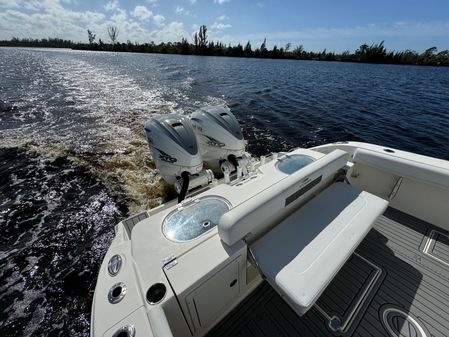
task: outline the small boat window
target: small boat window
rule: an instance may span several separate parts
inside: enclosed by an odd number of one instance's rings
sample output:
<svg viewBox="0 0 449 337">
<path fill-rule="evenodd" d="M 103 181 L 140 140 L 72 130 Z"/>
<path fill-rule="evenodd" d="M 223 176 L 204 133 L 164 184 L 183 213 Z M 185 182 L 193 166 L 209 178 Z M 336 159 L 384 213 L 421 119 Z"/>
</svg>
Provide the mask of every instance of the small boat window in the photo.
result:
<svg viewBox="0 0 449 337">
<path fill-rule="evenodd" d="M 291 174 L 308 165 L 314 161 L 315 161 L 315 159 L 309 156 L 299 154 L 296 154 L 292 155 L 288 155 L 279 159 L 276 165 L 277 168 L 282 172 L 287 174 Z"/>
<path fill-rule="evenodd" d="M 175 210 L 168 214 L 164 220 L 162 226 L 162 230 L 165 237 L 170 240 L 179 242 L 190 241 L 204 234 L 218 225 L 219 220 L 223 214 L 230 210 L 231 207 L 229 202 L 226 199 L 216 196 L 207 197 L 201 198 L 186 206 Z"/>
</svg>

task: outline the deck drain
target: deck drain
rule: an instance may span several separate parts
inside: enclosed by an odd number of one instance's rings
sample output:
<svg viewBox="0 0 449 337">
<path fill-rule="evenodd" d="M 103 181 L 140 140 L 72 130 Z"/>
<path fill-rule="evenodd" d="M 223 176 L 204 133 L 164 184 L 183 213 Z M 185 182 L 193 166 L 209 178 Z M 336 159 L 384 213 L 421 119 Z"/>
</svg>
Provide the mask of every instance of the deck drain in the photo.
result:
<svg viewBox="0 0 449 337">
<path fill-rule="evenodd" d="M 127 325 L 118 329 L 112 336 L 113 337 L 134 337 L 135 335 L 135 329 L 133 325 Z"/>
<path fill-rule="evenodd" d="M 116 304 L 120 302 L 125 296 L 127 292 L 127 290 L 126 286 L 123 282 L 119 282 L 119 283 L 114 284 L 111 288 L 108 293 L 108 299 L 111 304 Z"/>
<path fill-rule="evenodd" d="M 405 312 L 400 308 L 389 305 L 384 305 L 380 310 L 381 321 L 385 328 L 392 337 L 430 337 L 430 335 L 424 327 L 420 323 L 417 319 L 408 313 Z"/>
</svg>

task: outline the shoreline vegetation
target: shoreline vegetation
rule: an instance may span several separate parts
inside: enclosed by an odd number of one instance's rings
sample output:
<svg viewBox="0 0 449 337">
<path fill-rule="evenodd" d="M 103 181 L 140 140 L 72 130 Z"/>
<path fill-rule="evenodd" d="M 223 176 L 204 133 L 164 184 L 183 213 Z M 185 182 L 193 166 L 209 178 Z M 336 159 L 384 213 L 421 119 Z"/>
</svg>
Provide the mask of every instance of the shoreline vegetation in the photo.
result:
<svg viewBox="0 0 449 337">
<path fill-rule="evenodd" d="M 0 41 L 0 47 L 33 47 L 56 48 L 70 48 L 76 50 L 151 53 L 211 56 L 237 57 L 304 60 L 353 62 L 366 63 L 391 64 L 425 65 L 434 66 L 449 66 L 449 50 L 438 51 L 436 47 L 427 48 L 422 54 L 412 50 L 398 51 L 388 51 L 384 45 L 384 41 L 369 45 L 365 43 L 353 52 L 347 51 L 341 53 L 329 52 L 325 49 L 321 52 L 306 51 L 302 45 L 293 46 L 289 43 L 282 47 L 275 45 L 269 51 L 266 38 L 262 44 L 254 49 L 249 40 L 244 46 L 239 43 L 235 46 L 225 44 L 221 42 L 209 41 L 207 34 L 207 27 L 203 24 L 190 42 L 183 37 L 180 42 L 164 42 L 157 44 L 152 41 L 148 43 L 134 43 L 128 40 L 125 44 L 118 42 L 119 31 L 118 27 L 111 25 L 107 27 L 110 43 L 106 43 L 99 38 L 97 43 L 95 33 L 88 29 L 87 31 L 88 43 L 75 42 L 58 38 L 38 39 L 23 38 L 21 39 L 14 37 L 10 40 Z"/>
</svg>

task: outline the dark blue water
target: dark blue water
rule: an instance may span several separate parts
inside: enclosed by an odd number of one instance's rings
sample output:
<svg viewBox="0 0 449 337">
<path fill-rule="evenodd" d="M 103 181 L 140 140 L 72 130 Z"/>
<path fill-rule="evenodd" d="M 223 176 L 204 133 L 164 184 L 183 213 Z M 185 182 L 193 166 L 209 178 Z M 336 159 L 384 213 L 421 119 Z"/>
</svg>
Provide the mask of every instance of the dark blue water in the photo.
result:
<svg viewBox="0 0 449 337">
<path fill-rule="evenodd" d="M 449 135 L 449 69 L 427 68 L 409 66 L 377 65 L 329 62 L 254 60 L 243 59 L 230 61 L 215 59 L 219 73 L 207 77 L 211 79 L 210 90 L 202 83 L 197 84 L 202 92 L 206 91 L 212 95 L 225 92 L 225 98 L 233 110 L 245 124 L 245 129 L 251 140 L 250 147 L 256 152 L 264 152 L 268 144 L 270 150 L 295 146 L 311 146 L 341 140 L 355 140 L 375 143 L 438 157 L 449 159 L 449 149 L 447 142 Z M 273 137 L 274 142 L 267 143 L 266 138 L 267 134 Z M 214 69 L 208 69 L 208 73 L 214 73 Z"/>
<path fill-rule="evenodd" d="M 249 151 L 256 155 L 303 146 L 307 147 L 335 141 L 352 140 L 369 142 L 442 158 L 449 159 L 449 69 L 442 68 L 278 60 L 263 60 L 165 55 L 98 53 L 61 50 L 13 49 L 1 48 L 0 53 L 0 174 L 1 185 L 0 214 L 0 336 L 88 336 L 91 299 L 99 266 L 113 236 L 113 226 L 127 214 L 160 204 L 168 195 L 151 161 L 143 131 L 143 123 L 153 116 L 171 112 L 188 113 L 206 104 L 228 104 L 239 120 L 249 143 Z"/>
</svg>

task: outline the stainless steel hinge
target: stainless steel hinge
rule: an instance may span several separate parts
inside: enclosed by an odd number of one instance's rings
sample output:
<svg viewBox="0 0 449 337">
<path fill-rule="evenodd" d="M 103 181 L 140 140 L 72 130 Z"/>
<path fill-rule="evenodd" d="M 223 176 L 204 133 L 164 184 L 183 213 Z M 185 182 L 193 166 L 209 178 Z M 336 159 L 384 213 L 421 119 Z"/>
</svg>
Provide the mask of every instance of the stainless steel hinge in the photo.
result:
<svg viewBox="0 0 449 337">
<path fill-rule="evenodd" d="M 170 254 L 170 255 L 165 258 L 164 257 L 163 264 L 163 269 L 164 267 L 167 271 L 168 270 L 172 268 L 178 264 L 178 262 L 174 254 Z"/>
<path fill-rule="evenodd" d="M 192 198 L 190 197 L 184 200 L 180 203 L 177 206 L 178 211 L 180 211 L 187 207 L 191 206 L 190 205 L 198 203 L 200 200 L 197 198 Z"/>
</svg>

